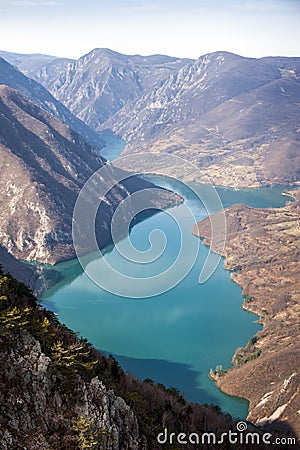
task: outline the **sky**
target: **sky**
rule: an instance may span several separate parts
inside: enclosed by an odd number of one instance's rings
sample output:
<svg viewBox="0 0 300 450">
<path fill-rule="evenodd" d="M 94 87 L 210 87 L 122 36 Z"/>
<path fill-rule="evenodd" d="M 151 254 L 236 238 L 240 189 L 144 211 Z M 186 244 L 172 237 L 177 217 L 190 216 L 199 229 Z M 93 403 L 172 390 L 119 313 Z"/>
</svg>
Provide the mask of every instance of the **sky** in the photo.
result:
<svg viewBox="0 0 300 450">
<path fill-rule="evenodd" d="M 95 48 L 108 48 L 126 54 L 167 54 L 172 56 L 196 58 L 207 53 L 220 50 L 232 52 L 244 56 L 254 57 L 271 56 L 300 56 L 300 0 L 135 0 L 0 0 L 0 50 L 21 53 L 39 53 L 74 58 L 78 58 Z"/>
</svg>

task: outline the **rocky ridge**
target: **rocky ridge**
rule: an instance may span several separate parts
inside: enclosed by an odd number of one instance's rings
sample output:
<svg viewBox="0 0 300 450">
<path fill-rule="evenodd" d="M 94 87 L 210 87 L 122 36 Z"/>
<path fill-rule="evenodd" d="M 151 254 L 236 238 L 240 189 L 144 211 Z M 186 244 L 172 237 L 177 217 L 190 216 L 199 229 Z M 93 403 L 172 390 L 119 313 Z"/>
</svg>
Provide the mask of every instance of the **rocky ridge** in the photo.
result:
<svg viewBox="0 0 300 450">
<path fill-rule="evenodd" d="M 279 419 L 295 429 L 299 437 L 300 431 L 300 416 L 299 412 L 300 392 L 299 388 L 300 374 L 299 316 L 300 308 L 299 260 L 300 250 L 300 206 L 298 200 L 282 208 L 255 209 L 242 205 L 235 205 L 215 215 L 216 223 L 221 214 L 225 214 L 227 225 L 226 245 L 223 254 L 225 258 L 225 268 L 232 271 L 231 278 L 242 287 L 244 298 L 243 308 L 259 316 L 263 329 L 250 340 L 247 347 L 236 350 L 233 360 L 233 367 L 226 371 L 215 372 L 211 374 L 220 388 L 228 394 L 247 398 L 250 402 L 248 419 L 257 424 L 269 424 Z M 194 226 L 193 233 L 204 238 L 204 242 L 210 246 L 218 254 L 221 250 L 217 232 L 212 241 L 209 218 Z M 299 199 L 299 190 L 293 192 Z"/>
<path fill-rule="evenodd" d="M 169 124 L 156 136 L 152 138 L 145 144 L 128 146 L 123 153 L 150 151 L 156 153 L 166 153 L 177 156 L 192 162 L 195 166 L 195 170 L 187 177 L 183 172 L 177 175 L 189 181 L 203 182 L 206 176 L 216 185 L 236 187 L 259 187 L 265 185 L 286 185 L 295 183 L 299 181 L 299 132 L 298 128 L 299 108 L 299 80 L 285 78 L 273 81 L 253 92 L 240 95 L 223 103 L 197 120 L 175 124 Z"/>
<path fill-rule="evenodd" d="M 0 57 L 0 84 L 5 85 L 17 90 L 25 98 L 56 117 L 68 125 L 78 133 L 82 135 L 85 140 L 91 145 L 100 149 L 104 146 L 104 142 L 101 136 L 70 112 L 68 108 L 51 95 L 49 91 L 44 88 L 41 84 L 26 76 L 19 70 Z M 31 64 L 32 60 L 28 58 L 28 63 Z"/>
<path fill-rule="evenodd" d="M 116 178 L 123 179 L 127 174 L 115 169 L 99 156 L 98 151 L 88 145 L 83 138 L 58 119 L 21 96 L 17 91 L 5 86 L 0 86 L 0 161 L 1 171 L 0 190 L 1 194 L 0 205 L 1 226 L 0 231 L 0 243 L 16 258 L 52 264 L 75 256 L 72 237 L 72 215 L 77 196 L 84 184 L 95 171 L 106 165 L 107 179 L 103 180 L 99 176 L 98 183 L 110 189 L 105 203 L 103 202 L 96 221 L 96 232 L 98 239 L 98 244 L 102 247 L 110 242 L 110 223 L 115 208 L 121 200 L 138 190 L 154 186 L 138 177 L 131 177 L 117 184 Z M 160 190 L 155 199 L 153 196 L 153 207 L 162 208 L 182 200 L 165 190 Z"/>
<path fill-rule="evenodd" d="M 123 137 L 130 144 L 134 141 L 142 139 L 147 140 L 162 131 L 167 124 L 178 123 L 198 118 L 210 111 L 227 100 L 266 84 L 281 77 L 279 70 L 272 66 L 255 59 L 245 58 L 226 52 L 216 52 L 202 56 L 195 61 L 188 63 L 166 79 L 162 83 L 155 85 L 132 105 L 128 105 L 107 123 L 108 127 L 112 123 L 112 129 Z"/>
<path fill-rule="evenodd" d="M 0 49 L 0 57 L 19 69 L 25 75 L 30 78 L 34 78 L 34 74 L 40 70 L 44 66 L 48 64 L 55 59 L 58 60 L 65 58 L 58 58 L 54 56 L 39 54 L 24 54 L 2 51 Z M 68 61 L 72 61 L 70 58 Z"/>
<path fill-rule="evenodd" d="M 91 448 L 114 450 L 120 449 L 135 450 L 147 448 L 146 441 L 140 433 L 137 418 L 122 398 L 117 396 L 111 389 L 107 389 L 97 376 L 90 376 L 87 380 L 86 375 L 96 363 L 87 363 L 88 348 L 85 343 L 77 340 L 48 313 L 37 306 L 34 299 L 26 287 L 1 272 L 0 289 L 2 294 L 0 313 L 1 342 L 0 359 L 1 368 L 0 383 L 0 401 L 1 405 L 0 418 L 0 447 L 4 450 L 24 448 L 32 450 L 61 450 Z M 74 350 L 69 350 L 70 356 L 66 356 L 68 346 Z M 77 361 L 73 360 L 76 354 Z"/>
</svg>

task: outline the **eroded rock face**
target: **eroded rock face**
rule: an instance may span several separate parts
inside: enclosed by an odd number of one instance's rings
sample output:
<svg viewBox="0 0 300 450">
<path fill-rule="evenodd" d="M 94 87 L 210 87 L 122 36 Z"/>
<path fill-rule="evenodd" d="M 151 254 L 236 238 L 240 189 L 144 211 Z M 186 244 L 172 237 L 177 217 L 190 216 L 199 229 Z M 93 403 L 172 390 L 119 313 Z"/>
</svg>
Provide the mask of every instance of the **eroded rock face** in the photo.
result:
<svg viewBox="0 0 300 450">
<path fill-rule="evenodd" d="M 42 352 L 40 343 L 27 332 L 23 331 L 14 346 L 9 346 L 9 351 L 2 342 L 0 357 L 1 373 L 1 383 L 5 385 L 5 389 L 0 390 L 1 415 L 2 421 L 0 429 L 0 447 L 4 450 L 23 448 L 30 450 L 38 450 L 59 449 L 64 450 L 77 448 L 78 440 L 78 432 L 74 429 L 80 420 L 93 432 L 98 433 L 96 439 L 100 440 L 97 447 L 109 450 L 138 450 L 147 448 L 143 438 L 140 434 L 136 417 L 122 398 L 116 396 L 112 390 L 108 390 L 97 377 L 88 382 L 77 379 L 78 403 L 72 403 L 65 394 L 61 392 L 59 379 L 54 372 L 51 366 L 51 359 Z"/>
<path fill-rule="evenodd" d="M 300 416 L 299 412 L 300 396 L 299 384 L 300 350 L 299 338 L 300 284 L 299 280 L 300 230 L 300 213 L 299 200 L 283 208 L 254 209 L 243 205 L 235 205 L 225 210 L 227 225 L 227 237 L 224 254 L 225 258 L 225 268 L 234 271 L 230 277 L 242 287 L 245 298 L 243 308 L 258 315 L 263 326 L 263 330 L 250 340 L 247 347 L 236 350 L 233 360 L 233 367 L 229 370 L 216 378 L 218 386 L 228 394 L 240 396 L 250 400 L 249 420 L 259 425 L 273 424 L 278 421 L 291 427 L 300 435 Z M 210 221 L 206 219 L 194 227 L 194 233 L 205 238 L 205 243 L 211 245 L 213 250 L 218 252 L 222 250 L 217 238 L 211 241 Z"/>
<path fill-rule="evenodd" d="M 76 197 L 84 180 L 103 164 L 103 160 L 97 156 L 79 135 L 53 116 L 28 101 L 16 91 L 3 85 L 0 90 L 1 131 L 0 150 L 1 179 L 0 183 L 1 201 L 1 244 L 17 258 L 52 263 L 57 261 L 59 252 L 62 258 L 71 255 L 71 216 Z"/>
</svg>

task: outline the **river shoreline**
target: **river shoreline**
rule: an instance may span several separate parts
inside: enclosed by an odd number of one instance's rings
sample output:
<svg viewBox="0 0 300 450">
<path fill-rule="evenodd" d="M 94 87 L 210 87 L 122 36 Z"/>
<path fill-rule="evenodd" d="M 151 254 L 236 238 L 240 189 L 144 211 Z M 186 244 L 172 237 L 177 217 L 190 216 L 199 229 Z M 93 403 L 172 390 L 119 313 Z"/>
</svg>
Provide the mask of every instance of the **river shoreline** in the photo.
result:
<svg viewBox="0 0 300 450">
<path fill-rule="evenodd" d="M 233 358 L 233 364 L 228 370 L 211 374 L 218 387 L 225 393 L 248 399 L 250 404 L 248 420 L 258 425 L 277 422 L 279 427 L 290 426 L 295 430 L 295 434 L 300 434 L 300 417 L 297 413 L 299 403 L 300 355 L 299 333 L 300 289 L 298 262 L 300 229 L 299 224 L 299 189 L 291 194 L 297 200 L 279 209 L 270 208 L 259 210 L 241 205 L 235 205 L 225 210 L 228 229 L 227 240 L 223 254 L 225 269 L 232 271 L 231 279 L 241 287 L 244 296 L 243 309 L 259 316 L 264 329 L 251 338 L 246 347 L 236 349 Z M 210 246 L 214 252 L 221 253 L 216 242 L 212 242 L 209 220 L 205 219 L 194 226 L 193 233 L 204 240 L 205 244 Z"/>
</svg>

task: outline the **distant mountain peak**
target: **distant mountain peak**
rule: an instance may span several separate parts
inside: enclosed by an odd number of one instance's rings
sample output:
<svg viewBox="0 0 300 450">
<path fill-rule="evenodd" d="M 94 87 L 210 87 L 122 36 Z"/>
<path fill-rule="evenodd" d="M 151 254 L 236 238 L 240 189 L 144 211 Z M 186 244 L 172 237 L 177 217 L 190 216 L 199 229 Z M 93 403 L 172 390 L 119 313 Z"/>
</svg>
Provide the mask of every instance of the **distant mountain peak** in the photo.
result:
<svg viewBox="0 0 300 450">
<path fill-rule="evenodd" d="M 96 48 L 79 58 L 79 60 L 83 59 L 84 60 L 98 58 L 96 57 L 106 58 L 113 59 L 111 60 L 125 61 L 128 59 L 128 55 L 125 55 L 107 48 Z"/>
<path fill-rule="evenodd" d="M 192 60 L 175 58 L 169 56 L 159 55 L 142 56 L 138 55 L 125 55 L 106 48 L 95 48 L 77 60 L 53 59 L 30 75 L 40 83 L 79 118 L 91 127 L 98 131 L 104 122 L 118 111 L 125 105 L 138 98 L 151 88 L 154 82 L 157 83 L 165 79 Z M 22 70 L 26 70 L 23 64 Z"/>
</svg>

